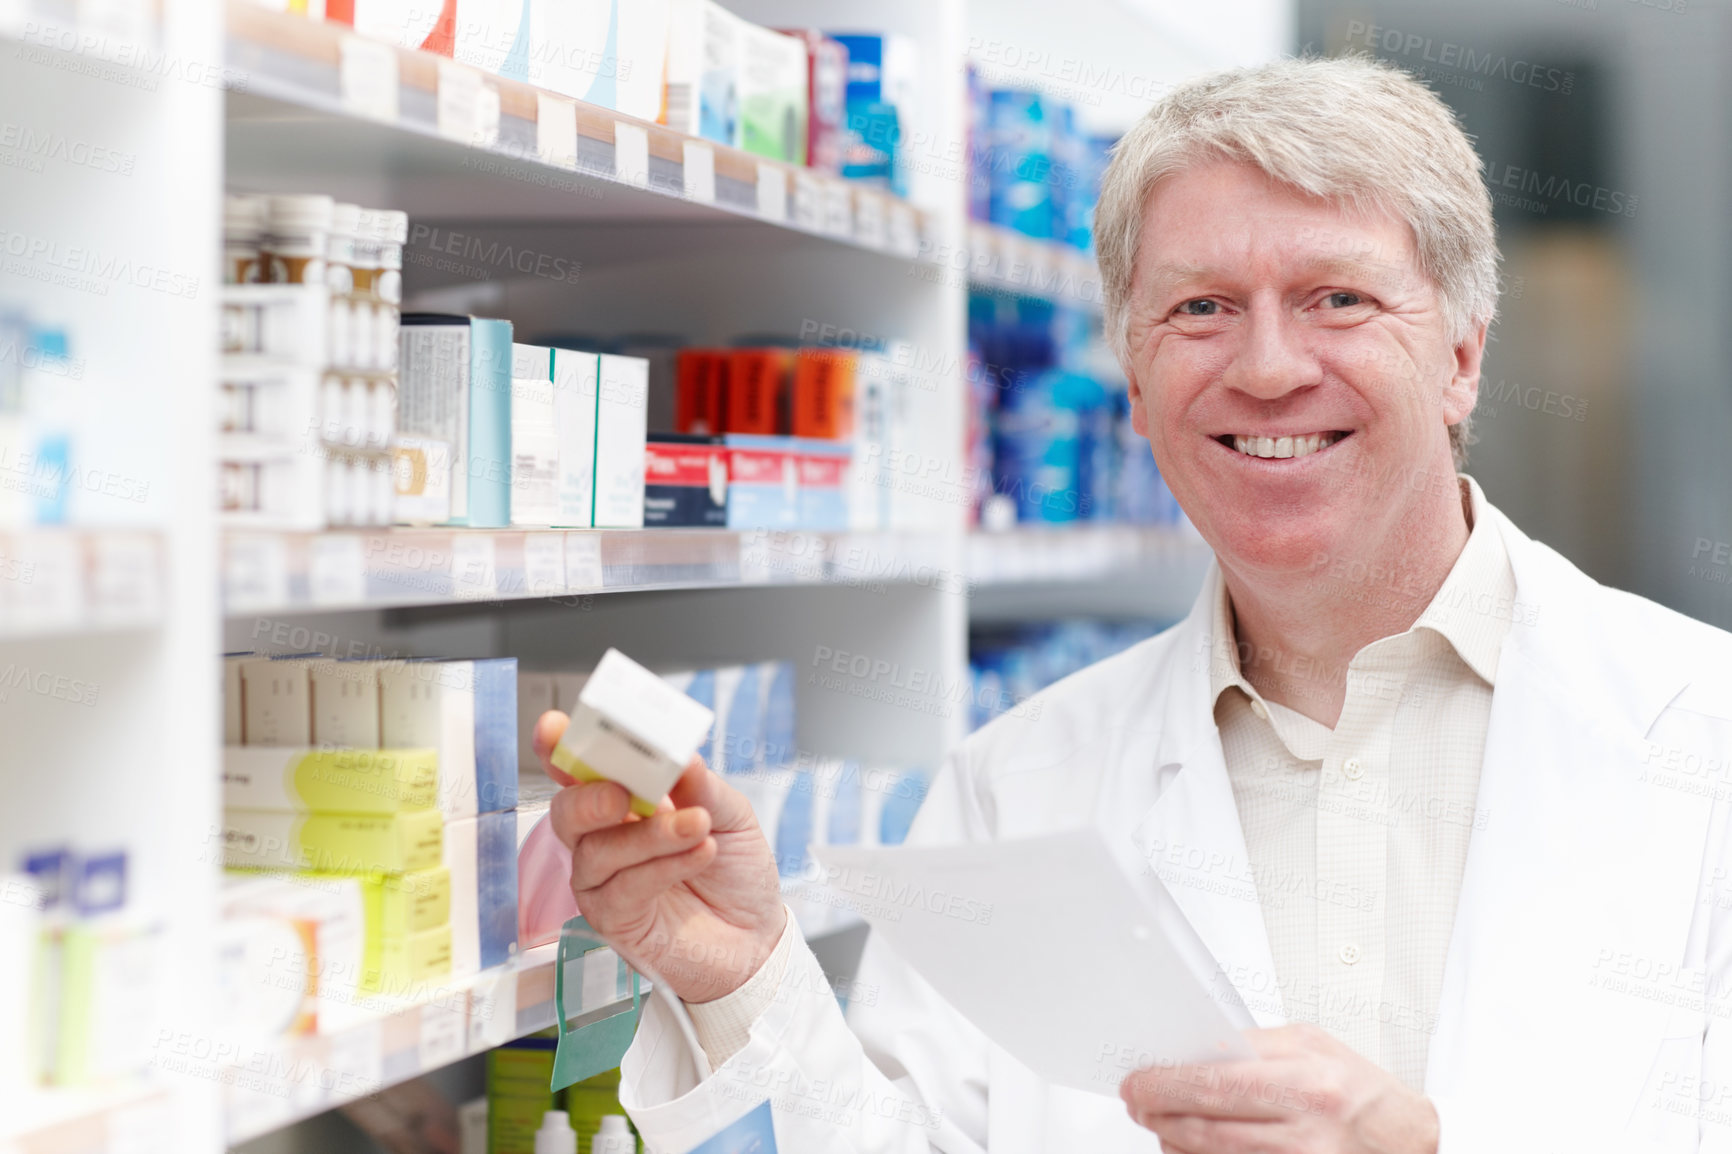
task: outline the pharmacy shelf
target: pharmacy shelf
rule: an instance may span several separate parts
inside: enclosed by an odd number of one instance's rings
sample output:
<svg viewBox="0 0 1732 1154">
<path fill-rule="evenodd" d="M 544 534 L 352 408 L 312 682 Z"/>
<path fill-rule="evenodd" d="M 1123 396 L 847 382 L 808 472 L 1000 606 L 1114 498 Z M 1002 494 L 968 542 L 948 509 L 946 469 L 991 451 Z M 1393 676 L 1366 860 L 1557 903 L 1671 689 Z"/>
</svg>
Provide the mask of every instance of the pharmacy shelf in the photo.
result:
<svg viewBox="0 0 1732 1154">
<path fill-rule="evenodd" d="M 290 533 L 230 530 L 222 546 L 223 605 L 226 615 L 390 608 L 584 596 L 615 592 L 803 585 L 876 588 L 901 583 L 962 585 L 953 543 L 940 534 L 807 532 L 788 530 L 657 529 L 600 531 L 425 529 L 392 529 L 363 532 Z"/>
<path fill-rule="evenodd" d="M 164 612 L 165 549 L 160 535 L 151 532 L 44 529 L 0 534 L 0 639 L 51 636 L 145 628 L 161 624 Z"/>
<path fill-rule="evenodd" d="M 703 140 L 428 54 L 364 39 L 336 24 L 268 10 L 243 0 L 227 4 L 227 181 L 232 187 L 295 192 L 313 185 L 336 195 L 379 203 L 382 194 L 413 219 L 551 223 L 692 222 L 747 224 L 792 239 L 817 236 L 832 246 L 878 251 L 906 261 L 921 261 L 937 246 L 934 217 L 884 192 Z M 574 106 L 576 130 L 557 128 L 549 106 Z M 622 135 L 638 143 L 620 149 Z"/>
<path fill-rule="evenodd" d="M 967 573 L 974 586 L 1001 586 L 1061 583 L 1085 583 L 1138 572 L 1150 566 L 1206 563 L 1210 553 L 1205 542 L 1192 530 L 1173 527 L 1086 525 L 1019 528 L 1000 532 L 978 531 L 969 534 L 966 557 Z"/>
<path fill-rule="evenodd" d="M 162 1086 L 142 1083 L 109 1090 L 48 1090 L 29 1093 L 20 1100 L 7 1102 L 7 1116 L 0 1124 L 0 1148 L 12 1154 L 86 1154 L 127 1149 L 139 1134 L 160 1128 L 171 1105 Z"/>
<path fill-rule="evenodd" d="M 281 1038 L 269 1044 L 225 1049 L 226 1061 L 200 1069 L 200 1058 L 188 1047 L 186 1074 L 209 1074 L 225 1085 L 225 1134 L 231 1146 L 554 1025 L 556 942 L 526 950 L 512 962 L 462 980 L 431 984 L 407 998 L 378 998 L 356 1008 L 352 1019 L 328 1033 Z"/>
<path fill-rule="evenodd" d="M 1177 620 L 1189 610 L 1213 556 L 1206 543 L 1190 528 L 1098 525 L 971 532 L 966 549 L 969 595 L 968 615 L 971 624 L 1044 620 L 1072 616 Z"/>
<path fill-rule="evenodd" d="M 934 250 L 932 260 L 940 268 L 964 273 L 972 286 L 1007 294 L 1048 299 L 1099 313 L 1102 305 L 1100 270 L 1090 254 L 1061 243 L 1028 237 L 1000 226 L 970 221 L 966 248 L 960 251 Z"/>
<path fill-rule="evenodd" d="M 230 1147 L 557 1024 L 554 998 L 558 943 L 548 943 L 520 953 L 512 962 L 459 981 L 428 985 L 413 998 L 375 999 L 335 1032 L 278 1039 L 269 1045 L 231 1052 L 228 1062 L 208 1069 L 226 1088 L 225 1133 Z M 848 949 L 857 923 L 849 920 L 811 939 L 813 949 Z M 583 1018 L 594 1021 L 628 1009 L 630 998 L 584 1011 Z M 647 996 L 652 986 L 640 981 L 641 994 Z"/>
</svg>

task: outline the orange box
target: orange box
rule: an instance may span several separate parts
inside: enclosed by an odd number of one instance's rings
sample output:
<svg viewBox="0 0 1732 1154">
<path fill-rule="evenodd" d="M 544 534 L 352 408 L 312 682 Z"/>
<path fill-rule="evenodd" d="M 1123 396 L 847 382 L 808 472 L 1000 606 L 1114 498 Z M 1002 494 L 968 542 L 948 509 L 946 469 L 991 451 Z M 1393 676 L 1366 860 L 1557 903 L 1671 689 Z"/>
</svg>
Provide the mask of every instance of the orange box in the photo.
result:
<svg viewBox="0 0 1732 1154">
<path fill-rule="evenodd" d="M 675 426 L 677 432 L 714 436 L 722 431 L 729 372 L 729 353 L 723 350 L 695 348 L 680 350 L 676 364 Z"/>
<path fill-rule="evenodd" d="M 729 354 L 730 367 L 725 401 L 726 420 L 722 430 L 727 433 L 766 435 L 785 434 L 788 430 L 787 397 L 794 360 L 792 351 L 776 348 L 736 349 Z"/>
<path fill-rule="evenodd" d="M 858 353 L 852 350 L 828 348 L 805 348 L 798 351 L 794 376 L 791 430 L 793 436 L 830 440 L 846 440 L 852 436 L 855 424 L 854 403 Z"/>
</svg>

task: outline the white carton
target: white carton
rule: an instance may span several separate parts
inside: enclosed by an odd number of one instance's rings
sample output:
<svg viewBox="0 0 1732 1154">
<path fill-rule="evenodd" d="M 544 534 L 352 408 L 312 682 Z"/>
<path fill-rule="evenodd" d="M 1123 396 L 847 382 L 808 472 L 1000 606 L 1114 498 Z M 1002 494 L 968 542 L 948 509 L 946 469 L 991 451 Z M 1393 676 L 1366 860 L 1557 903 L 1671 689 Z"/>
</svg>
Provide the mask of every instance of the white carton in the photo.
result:
<svg viewBox="0 0 1732 1154">
<path fill-rule="evenodd" d="M 572 711 L 571 722 L 552 755 L 553 764 L 580 781 L 613 780 L 632 792 L 632 809 L 645 817 L 653 815 L 660 799 L 664 797 L 696 753 L 714 721 L 714 713 L 618 651 L 610 648 L 586 681 Z"/>
</svg>

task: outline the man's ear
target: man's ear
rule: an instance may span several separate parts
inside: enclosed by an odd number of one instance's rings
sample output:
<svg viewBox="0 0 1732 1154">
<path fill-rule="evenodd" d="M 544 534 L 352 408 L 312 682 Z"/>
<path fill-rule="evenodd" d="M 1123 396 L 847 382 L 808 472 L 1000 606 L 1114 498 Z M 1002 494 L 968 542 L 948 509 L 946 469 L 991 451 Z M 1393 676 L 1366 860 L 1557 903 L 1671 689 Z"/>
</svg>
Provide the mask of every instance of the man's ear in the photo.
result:
<svg viewBox="0 0 1732 1154">
<path fill-rule="evenodd" d="M 1148 421 L 1142 393 L 1135 369 L 1131 364 L 1120 361 L 1127 381 L 1130 418 L 1134 431 L 1145 440 L 1148 436 Z"/>
<path fill-rule="evenodd" d="M 1485 346 L 1488 332 L 1488 325 L 1481 323 L 1456 345 L 1453 351 L 1453 370 L 1450 382 L 1445 387 L 1440 400 L 1446 425 L 1455 425 L 1472 413 L 1477 401 Z"/>
</svg>

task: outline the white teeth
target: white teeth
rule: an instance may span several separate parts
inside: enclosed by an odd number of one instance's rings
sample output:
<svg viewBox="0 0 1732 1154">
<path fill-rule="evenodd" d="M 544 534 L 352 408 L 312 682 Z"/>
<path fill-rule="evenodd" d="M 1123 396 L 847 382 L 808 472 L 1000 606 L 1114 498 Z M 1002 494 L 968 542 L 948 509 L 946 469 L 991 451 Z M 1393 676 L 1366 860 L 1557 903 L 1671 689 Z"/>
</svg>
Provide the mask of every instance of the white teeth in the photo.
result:
<svg viewBox="0 0 1732 1154">
<path fill-rule="evenodd" d="M 1237 451 L 1254 457 L 1283 459 L 1304 457 L 1331 445 L 1340 439 L 1341 434 L 1331 432 L 1297 436 L 1285 436 L 1276 438 L 1244 435 L 1234 435 L 1234 446 Z"/>
</svg>

